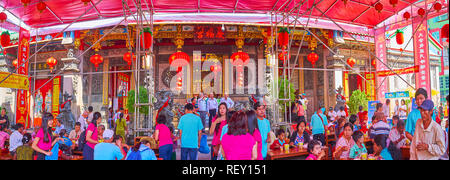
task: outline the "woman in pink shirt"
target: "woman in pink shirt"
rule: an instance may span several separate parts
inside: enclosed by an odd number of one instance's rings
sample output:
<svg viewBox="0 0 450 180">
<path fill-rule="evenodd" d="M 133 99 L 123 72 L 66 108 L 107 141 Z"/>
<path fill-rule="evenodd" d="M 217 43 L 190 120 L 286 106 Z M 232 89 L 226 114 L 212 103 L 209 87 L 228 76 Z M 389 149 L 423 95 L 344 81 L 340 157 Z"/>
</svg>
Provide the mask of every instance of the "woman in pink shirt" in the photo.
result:
<svg viewBox="0 0 450 180">
<path fill-rule="evenodd" d="M 252 110 L 247 112 L 248 124 L 248 131 L 253 137 L 257 144 L 257 159 L 255 160 L 263 160 L 262 153 L 262 138 L 261 134 L 259 130 L 256 113 L 256 112 Z"/>
<path fill-rule="evenodd" d="M 220 104 L 218 108 L 219 113 L 212 119 L 212 123 L 213 122 L 210 129 L 210 134 L 212 134 L 213 135 L 211 156 L 211 160 L 217 160 L 218 154 L 218 150 L 219 152 L 221 142 L 220 141 L 220 136 L 222 131 L 223 125 L 224 127 L 227 123 L 227 120 L 228 108 L 226 103 L 224 102 Z"/>
<path fill-rule="evenodd" d="M 98 140 L 98 132 L 97 127 L 101 122 L 102 120 L 101 115 L 99 112 L 95 112 L 93 115 L 93 117 L 92 122 L 91 122 L 86 130 L 86 144 L 84 145 L 83 152 L 83 160 L 94 160 L 94 151 L 95 145 L 99 143 Z"/>
<path fill-rule="evenodd" d="M 228 123 L 228 131 L 222 138 L 222 146 L 221 146 L 225 160 L 257 160 L 257 145 L 252 135 L 249 134 L 247 124 L 248 122 L 246 112 L 240 111 L 233 114 Z"/>
<path fill-rule="evenodd" d="M 54 116 L 50 113 L 44 113 L 42 119 L 42 124 L 34 140 L 32 145 L 32 149 L 37 152 L 37 160 L 45 160 L 45 156 L 51 156 L 52 154 L 51 150 L 53 145 L 58 141 L 60 140 L 65 141 L 61 138 L 55 138 L 52 142 L 52 127 Z"/>
<path fill-rule="evenodd" d="M 334 157 L 339 160 L 345 160 L 349 159 L 349 155 L 351 147 L 352 147 L 356 144 L 355 143 L 352 137 L 353 131 L 353 125 L 350 123 L 345 123 L 344 128 L 343 136 L 340 138 L 339 139 L 336 144 L 336 149 Z"/>
<path fill-rule="evenodd" d="M 160 115 L 157 120 L 157 124 L 155 129 L 154 138 L 157 141 L 159 141 L 159 157 L 164 159 L 162 160 L 170 160 L 172 155 L 173 147 L 172 134 L 169 128 L 165 125 L 166 123 L 166 117 L 162 115 Z"/>
</svg>

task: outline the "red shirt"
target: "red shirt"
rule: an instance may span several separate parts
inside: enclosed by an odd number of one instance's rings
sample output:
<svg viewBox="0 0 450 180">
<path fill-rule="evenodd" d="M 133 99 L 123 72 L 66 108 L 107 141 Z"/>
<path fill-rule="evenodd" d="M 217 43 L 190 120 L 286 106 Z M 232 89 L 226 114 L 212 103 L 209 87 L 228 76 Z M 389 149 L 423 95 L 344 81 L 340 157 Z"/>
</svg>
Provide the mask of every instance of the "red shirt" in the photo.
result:
<svg viewBox="0 0 450 180">
<path fill-rule="evenodd" d="M 275 150 L 275 149 L 279 149 L 281 145 L 282 146 L 285 146 L 283 145 L 287 144 L 286 140 L 282 140 L 276 139 L 272 144 L 270 147 L 270 149 Z"/>
</svg>

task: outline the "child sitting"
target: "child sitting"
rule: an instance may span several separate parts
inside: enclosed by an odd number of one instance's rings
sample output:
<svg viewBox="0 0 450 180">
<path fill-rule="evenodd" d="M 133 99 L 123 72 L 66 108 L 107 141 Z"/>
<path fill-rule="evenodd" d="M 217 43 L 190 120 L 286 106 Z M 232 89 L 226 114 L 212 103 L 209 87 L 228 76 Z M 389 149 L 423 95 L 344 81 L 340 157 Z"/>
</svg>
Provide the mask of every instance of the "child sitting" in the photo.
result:
<svg viewBox="0 0 450 180">
<path fill-rule="evenodd" d="M 33 142 L 32 139 L 32 137 L 30 133 L 25 133 L 23 136 L 22 141 L 23 145 L 18 147 L 14 156 L 14 159 L 17 160 L 33 160 L 34 151 L 31 147 Z"/>
<path fill-rule="evenodd" d="M 322 149 L 320 141 L 316 140 L 313 140 L 309 142 L 307 150 L 309 154 L 309 156 L 305 159 L 308 160 L 321 160 L 325 157 L 325 153 Z"/>
<path fill-rule="evenodd" d="M 281 148 L 279 147 L 284 147 L 285 144 L 288 144 L 285 139 L 285 133 L 283 129 L 278 129 L 280 130 L 277 130 L 276 134 L 277 138 L 272 144 L 270 147 L 272 150 L 279 149 Z"/>
<path fill-rule="evenodd" d="M 355 131 L 352 136 L 352 137 L 355 142 L 355 144 L 350 150 L 349 158 L 352 159 L 362 159 L 362 154 L 366 154 L 367 156 L 367 150 L 364 144 L 364 134 L 360 131 Z M 367 157 L 366 155 L 364 158 L 364 160 L 366 156 Z"/>
<path fill-rule="evenodd" d="M 387 141 L 389 140 L 387 136 L 388 135 L 380 134 L 378 135 L 376 135 L 373 140 L 374 146 L 373 145 L 374 151 L 374 155 L 378 157 L 377 159 L 380 160 L 401 160 L 401 154 L 400 150 L 396 149 L 394 144 L 390 142 Z"/>
</svg>

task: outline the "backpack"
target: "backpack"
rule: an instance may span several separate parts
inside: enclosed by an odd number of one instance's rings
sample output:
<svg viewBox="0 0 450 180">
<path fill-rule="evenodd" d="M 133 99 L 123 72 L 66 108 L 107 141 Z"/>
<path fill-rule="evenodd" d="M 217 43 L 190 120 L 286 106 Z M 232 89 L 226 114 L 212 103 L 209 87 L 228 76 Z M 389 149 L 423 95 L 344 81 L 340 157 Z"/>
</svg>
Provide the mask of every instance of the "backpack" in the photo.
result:
<svg viewBox="0 0 450 180">
<path fill-rule="evenodd" d="M 79 139 L 78 140 L 78 149 L 79 151 L 83 151 L 84 145 L 87 143 L 86 138 L 86 131 L 83 131 L 80 135 Z"/>
<path fill-rule="evenodd" d="M 138 149 L 137 151 L 132 150 L 131 151 L 126 160 L 142 160 L 141 153 Z M 143 152 L 148 150 L 150 149 L 144 149 L 146 150 L 142 151 Z"/>
</svg>

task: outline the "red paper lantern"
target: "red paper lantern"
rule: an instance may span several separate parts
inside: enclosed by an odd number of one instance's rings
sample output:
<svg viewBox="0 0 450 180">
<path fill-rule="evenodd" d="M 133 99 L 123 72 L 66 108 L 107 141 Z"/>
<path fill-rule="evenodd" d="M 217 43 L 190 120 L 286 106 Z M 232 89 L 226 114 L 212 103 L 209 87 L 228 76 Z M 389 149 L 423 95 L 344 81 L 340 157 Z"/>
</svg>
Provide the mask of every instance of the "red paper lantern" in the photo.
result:
<svg viewBox="0 0 450 180">
<path fill-rule="evenodd" d="M 371 63 L 372 66 L 375 67 L 376 67 L 376 59 L 373 59 Z"/>
<path fill-rule="evenodd" d="M 422 18 L 426 13 L 425 9 L 421 8 L 418 10 L 418 13 Z"/>
<path fill-rule="evenodd" d="M 350 66 L 351 67 L 355 66 L 353 65 L 356 64 L 356 60 L 355 59 L 351 57 L 352 58 L 348 58 L 347 61 L 347 62 Z"/>
<path fill-rule="evenodd" d="M 445 24 L 441 29 L 441 38 L 447 38 L 448 40 L 449 36 L 449 24 Z"/>
<path fill-rule="evenodd" d="M 46 61 L 48 65 L 49 65 L 51 70 L 53 70 L 53 67 L 57 64 L 57 60 L 53 57 L 51 57 L 46 60 Z"/>
<path fill-rule="evenodd" d="M 278 41 L 279 45 L 283 48 L 281 49 L 286 49 L 287 45 L 288 47 L 289 39 L 289 33 L 287 28 L 281 28 L 279 32 L 278 33 Z"/>
<path fill-rule="evenodd" d="M 396 32 L 396 40 L 397 44 L 402 45 L 404 43 L 404 39 L 403 32 L 404 31 L 398 30 Z"/>
<path fill-rule="evenodd" d="M 236 66 L 245 65 L 247 65 L 248 64 L 249 56 L 247 53 L 240 51 L 237 52 L 232 54 L 231 59 L 231 63 Z"/>
<path fill-rule="evenodd" d="M 409 12 L 405 12 L 403 15 L 403 16 L 407 21 L 411 16 L 411 14 Z"/>
<path fill-rule="evenodd" d="M 22 4 L 26 7 L 30 2 L 32 0 L 21 0 Z"/>
<path fill-rule="evenodd" d="M 4 31 L 4 33 L 3 31 L 0 37 L 0 43 L 2 47 L 6 47 L 10 45 L 10 35 L 8 31 Z"/>
<path fill-rule="evenodd" d="M 311 52 L 307 57 L 307 59 L 310 63 L 311 62 L 312 66 L 313 68 L 316 61 L 317 61 L 319 57 L 318 56 L 315 52 Z"/>
<path fill-rule="evenodd" d="M 87 4 L 91 2 L 91 0 L 81 0 L 84 4 L 85 6 L 89 5 Z"/>
<path fill-rule="evenodd" d="M 398 3 L 398 0 L 389 0 L 389 2 L 395 9 L 395 7 Z"/>
<path fill-rule="evenodd" d="M 91 55 L 90 62 L 93 63 L 95 66 L 97 72 L 98 69 L 98 65 L 102 63 L 103 61 L 103 57 L 101 55 L 97 54 L 96 54 L 92 56 Z"/>
<path fill-rule="evenodd" d="M 6 13 L 2 12 L 0 14 L 0 23 L 2 23 L 6 21 L 7 20 L 7 16 Z"/>
<path fill-rule="evenodd" d="M 141 47 L 146 48 L 144 49 L 149 49 L 151 47 L 152 43 L 152 33 L 150 29 L 151 28 L 144 28 L 143 34 L 142 32 L 141 34 L 140 41 Z M 144 45 L 145 43 L 145 47 Z"/>
<path fill-rule="evenodd" d="M 12 65 L 16 68 L 18 67 L 18 60 L 16 59 L 12 61 Z"/>
<path fill-rule="evenodd" d="M 46 4 L 45 3 L 41 1 L 41 2 L 38 3 L 37 6 L 38 11 L 41 13 L 46 9 Z"/>
<path fill-rule="evenodd" d="M 169 57 L 169 62 L 170 66 L 176 67 L 180 67 L 184 66 L 189 65 L 189 61 L 190 61 L 189 55 L 183 52 L 177 52 L 173 54 Z"/>
<path fill-rule="evenodd" d="M 438 2 L 434 4 L 433 7 L 438 13 L 442 8 L 442 4 L 441 4 Z"/>
<path fill-rule="evenodd" d="M 382 5 L 379 1 L 376 5 L 375 3 L 375 8 L 380 14 L 383 9 L 383 3 Z"/>
<path fill-rule="evenodd" d="M 136 57 L 133 53 L 129 52 L 128 52 L 124 54 L 123 59 L 123 60 L 127 62 L 128 65 L 131 65 L 133 60 L 137 59 L 136 58 Z"/>
</svg>

